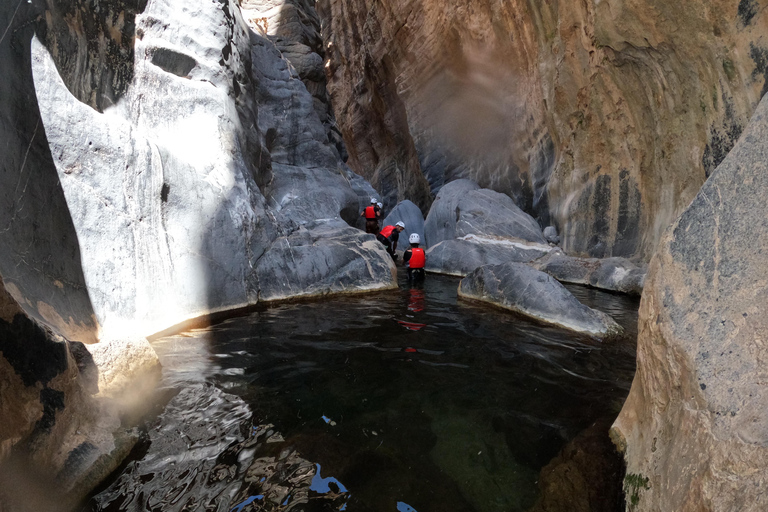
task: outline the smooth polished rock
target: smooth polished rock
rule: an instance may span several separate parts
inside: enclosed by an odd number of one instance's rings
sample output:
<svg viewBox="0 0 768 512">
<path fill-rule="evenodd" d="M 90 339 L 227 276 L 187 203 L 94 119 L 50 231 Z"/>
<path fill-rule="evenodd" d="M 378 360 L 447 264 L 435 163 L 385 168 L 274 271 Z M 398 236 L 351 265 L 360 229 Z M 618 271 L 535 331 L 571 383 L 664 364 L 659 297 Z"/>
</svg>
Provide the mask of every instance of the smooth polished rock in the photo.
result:
<svg viewBox="0 0 768 512">
<path fill-rule="evenodd" d="M 623 329 L 608 315 L 581 304 L 565 287 L 552 277 L 525 264 L 512 262 L 498 265 L 489 265 L 478 268 L 465 277 L 460 283 L 458 292 L 459 297 L 487 302 L 543 322 L 595 337 L 605 338 L 620 334 Z"/>
<path fill-rule="evenodd" d="M 428 245 L 433 246 L 443 241 L 470 235 L 495 238 L 513 238 L 536 243 L 547 244 L 540 227 L 534 219 L 517 207 L 509 196 L 487 189 L 480 189 L 478 185 L 468 180 L 458 180 L 443 187 L 434 202 L 425 222 L 425 233 Z"/>
<path fill-rule="evenodd" d="M 425 248 L 427 247 L 424 229 L 424 219 L 420 209 L 412 202 L 407 199 L 397 204 L 381 223 L 381 227 L 389 225 L 395 225 L 399 220 L 405 224 L 405 228 L 399 238 L 399 248 L 404 249 L 409 247 L 409 236 L 414 233 L 420 235 L 420 247 Z"/>
<path fill-rule="evenodd" d="M 236 2 L 208 3 L 190 7 L 177 0 L 152 1 L 136 18 L 136 52 L 124 55 L 132 60 L 131 75 L 100 112 L 74 94 L 59 72 L 67 63 L 63 49 L 34 44 L 32 66 L 42 119 L 80 244 L 82 269 L 104 339 L 141 338 L 200 315 L 255 303 L 261 294 L 257 263 L 278 238 L 288 236 L 300 225 L 324 220 L 334 225 L 338 218 L 355 225 L 359 214 L 359 182 L 341 161 L 314 106 L 314 99 L 271 39 L 249 28 Z M 317 290 L 325 276 L 313 274 L 319 282 L 310 284 L 301 272 L 295 279 Z M 71 30 L 82 29 L 72 20 Z"/>
<path fill-rule="evenodd" d="M 426 264 L 425 269 L 429 272 L 459 276 L 465 276 L 477 268 L 486 265 L 492 265 L 510 262 L 530 262 L 546 255 L 552 250 L 551 246 L 512 239 L 485 238 L 471 235 L 451 240 L 445 240 L 429 248 L 426 252 Z"/>
<path fill-rule="evenodd" d="M 532 263 L 534 267 L 551 275 L 562 282 L 587 285 L 597 288 L 641 296 L 647 270 L 646 266 L 640 266 L 627 259 L 617 257 L 600 259 L 596 258 L 581 258 L 568 256 L 558 250 Z"/>
<path fill-rule="evenodd" d="M 330 222 L 307 223 L 286 237 L 279 237 L 259 261 L 256 270 L 259 280 L 259 301 L 273 301 L 296 297 L 322 296 L 331 293 L 352 293 L 396 287 L 396 269 L 391 258 L 374 236 L 351 227 L 340 221 Z"/>
</svg>

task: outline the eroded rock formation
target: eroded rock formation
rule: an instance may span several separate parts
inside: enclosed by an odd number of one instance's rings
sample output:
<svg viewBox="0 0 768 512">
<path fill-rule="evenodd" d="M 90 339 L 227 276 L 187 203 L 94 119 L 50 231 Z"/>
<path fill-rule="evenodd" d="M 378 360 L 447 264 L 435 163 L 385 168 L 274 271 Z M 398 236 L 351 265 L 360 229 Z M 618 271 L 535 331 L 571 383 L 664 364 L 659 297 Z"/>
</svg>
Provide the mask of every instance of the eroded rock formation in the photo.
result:
<svg viewBox="0 0 768 512">
<path fill-rule="evenodd" d="M 768 188 L 768 97 L 764 97 L 741 139 L 709 179 L 690 206 L 666 234 L 650 267 L 640 308 L 637 371 L 628 398 L 613 428 L 615 442 L 626 451 L 628 501 L 636 511 L 674 510 L 678 511 L 725 510 L 755 511 L 768 509 L 768 497 L 761 491 L 768 477 L 768 392 L 766 387 L 768 352 L 764 341 L 768 335 L 768 318 L 765 313 L 768 296 L 768 268 L 765 199 Z"/>
<path fill-rule="evenodd" d="M 16 417 L 0 431 L 0 486 L 6 492 L 0 499 L 14 510 L 67 508 L 54 496 L 45 503 L 20 503 L 28 490 L 16 477 L 22 467 L 33 468 L 70 498 L 82 496 L 130 450 L 132 436 L 118 437 L 119 418 L 133 413 L 130 402 L 146 403 L 158 362 L 145 337 L 187 319 L 264 300 L 394 287 L 393 262 L 377 242 L 347 225 L 357 221 L 361 196 L 370 196 L 374 189 L 342 163 L 343 145 L 333 138 L 333 118 L 322 104 L 323 88 L 307 92 L 311 80 L 323 81 L 317 54 L 268 36 L 257 24 L 249 25 L 237 3 L 227 0 L 191 6 L 177 0 L 74 2 L 36 0 L 3 4 L 0 8 L 0 61 L 7 72 L 0 79 L 0 133 L 5 143 L 0 178 L 0 313 L 0 410 Z"/>
<path fill-rule="evenodd" d="M 463 177 L 508 195 L 544 227 L 552 223 L 559 230 L 565 252 L 593 257 L 634 256 L 649 259 L 663 231 L 693 199 L 703 182 L 730 150 L 767 87 L 768 11 L 764 0 L 704 0 L 683 5 L 664 0 L 572 2 L 554 0 L 545 2 L 435 1 L 322 0 L 318 3 L 326 46 L 328 86 L 349 154 L 349 165 L 370 178 L 385 195 L 409 198 L 426 210 L 423 183 L 427 181 L 433 194 L 446 182 Z"/>
</svg>

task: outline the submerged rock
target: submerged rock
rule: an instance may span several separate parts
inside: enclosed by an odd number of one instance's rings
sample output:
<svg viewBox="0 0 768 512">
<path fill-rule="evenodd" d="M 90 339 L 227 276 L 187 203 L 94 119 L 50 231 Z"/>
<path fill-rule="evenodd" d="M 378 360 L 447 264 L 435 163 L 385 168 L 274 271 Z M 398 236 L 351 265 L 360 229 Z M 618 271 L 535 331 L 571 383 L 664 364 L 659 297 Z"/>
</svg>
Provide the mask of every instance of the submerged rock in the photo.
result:
<svg viewBox="0 0 768 512">
<path fill-rule="evenodd" d="M 642 511 L 757 511 L 768 510 L 768 425 L 768 316 L 765 309 L 768 302 L 768 235 L 765 198 L 768 194 L 768 96 L 764 96 L 741 139 L 705 184 L 694 201 L 666 233 L 650 266 L 639 314 L 637 370 L 629 396 L 612 430 L 615 442 L 624 450 L 633 510 Z"/>
<path fill-rule="evenodd" d="M 525 264 L 512 262 L 498 265 L 489 265 L 476 269 L 461 281 L 458 292 L 460 297 L 488 302 L 538 320 L 574 331 L 598 337 L 606 337 L 622 333 L 622 328 L 608 315 L 581 304 L 565 287 L 552 277 Z"/>
<path fill-rule="evenodd" d="M 547 244 L 539 226 L 533 218 L 517 207 L 510 197 L 489 189 L 481 189 L 475 182 L 464 179 L 449 183 L 440 190 L 430 210 L 425 223 L 425 232 L 427 244 L 433 246 L 444 240 L 449 240 L 469 235 L 493 238 L 510 238 L 543 244 Z"/>
<path fill-rule="evenodd" d="M 549 253 L 552 249 L 548 245 L 526 242 L 522 240 L 491 238 L 468 235 L 461 238 L 441 241 L 436 245 L 429 248 L 426 252 L 426 270 L 430 272 L 460 276 L 465 276 L 477 268 L 486 265 L 492 265 L 510 262 L 530 262 Z"/>
<path fill-rule="evenodd" d="M 583 431 L 563 448 L 558 455 L 541 470 L 538 482 L 540 496 L 535 505 L 527 512 L 615 512 L 621 509 L 623 503 L 622 484 L 624 469 L 621 457 L 611 442 L 608 433 L 613 416 L 600 419 Z"/>
<path fill-rule="evenodd" d="M 640 296 L 643 289 L 647 268 L 639 266 L 627 259 L 618 257 L 607 258 L 603 259 L 570 257 L 558 250 L 550 252 L 547 256 L 531 264 L 536 268 L 551 275 L 562 282 L 587 285 L 597 288 Z"/>
</svg>

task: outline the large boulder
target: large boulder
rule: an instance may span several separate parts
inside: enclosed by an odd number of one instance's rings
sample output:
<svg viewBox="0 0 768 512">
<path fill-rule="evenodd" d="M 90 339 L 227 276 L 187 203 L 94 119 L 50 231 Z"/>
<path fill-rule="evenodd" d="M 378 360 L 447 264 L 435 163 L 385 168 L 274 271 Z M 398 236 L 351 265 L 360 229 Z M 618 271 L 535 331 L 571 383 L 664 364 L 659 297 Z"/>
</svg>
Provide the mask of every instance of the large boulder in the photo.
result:
<svg viewBox="0 0 768 512">
<path fill-rule="evenodd" d="M 530 262 L 546 255 L 552 250 L 550 246 L 518 240 L 481 237 L 473 235 L 468 235 L 461 238 L 442 241 L 426 250 L 426 264 L 425 269 L 430 272 L 459 276 L 465 276 L 477 268 L 486 265 L 494 265 L 509 262 Z"/>
<path fill-rule="evenodd" d="M 612 430 L 615 441 L 624 450 L 627 469 L 628 500 L 635 511 L 759 511 L 768 509 L 768 495 L 763 491 L 768 483 L 768 332 L 768 254 L 768 226 L 765 201 L 768 194 L 768 96 L 764 97 L 739 142 L 716 170 L 678 221 L 667 231 L 650 266 L 639 313 L 637 372 L 628 398 Z"/>
<path fill-rule="evenodd" d="M 330 293 L 345 293 L 396 287 L 396 270 L 394 264 L 382 245 L 373 237 L 347 225 L 340 220 L 335 223 L 323 222 L 306 224 L 288 236 L 279 238 L 259 261 L 256 270 L 259 280 L 260 301 L 272 301 L 295 297 L 321 296 Z"/>
<path fill-rule="evenodd" d="M 388 225 L 395 225 L 399 220 L 405 224 L 405 228 L 400 235 L 399 248 L 409 248 L 408 241 L 410 234 L 417 233 L 420 237 L 422 249 L 427 247 L 425 236 L 424 219 L 420 209 L 412 202 L 408 200 L 404 200 L 398 204 L 387 216 L 381 223 L 381 227 Z"/>
<path fill-rule="evenodd" d="M 547 243 L 537 222 L 530 216 L 517 207 L 510 197 L 489 189 L 482 189 L 471 180 L 457 180 L 446 185 L 439 192 L 430 210 L 425 223 L 425 233 L 428 245 L 433 246 L 444 240 L 448 240 L 469 235 L 497 238 L 511 238 L 544 244 Z"/>
<path fill-rule="evenodd" d="M 458 293 L 460 297 L 487 302 L 549 324 L 597 337 L 608 337 L 622 333 L 622 329 L 609 315 L 592 309 L 580 303 L 565 287 L 552 277 L 525 264 L 512 262 L 498 265 L 489 265 L 476 269 L 460 282 Z"/>
<path fill-rule="evenodd" d="M 642 292 L 647 269 L 644 265 L 638 265 L 626 258 L 616 257 L 602 259 L 594 258 L 581 258 L 568 256 L 559 250 L 552 251 L 546 256 L 532 263 L 534 267 L 551 275 L 562 282 L 587 285 L 597 288 L 640 296 Z"/>
</svg>

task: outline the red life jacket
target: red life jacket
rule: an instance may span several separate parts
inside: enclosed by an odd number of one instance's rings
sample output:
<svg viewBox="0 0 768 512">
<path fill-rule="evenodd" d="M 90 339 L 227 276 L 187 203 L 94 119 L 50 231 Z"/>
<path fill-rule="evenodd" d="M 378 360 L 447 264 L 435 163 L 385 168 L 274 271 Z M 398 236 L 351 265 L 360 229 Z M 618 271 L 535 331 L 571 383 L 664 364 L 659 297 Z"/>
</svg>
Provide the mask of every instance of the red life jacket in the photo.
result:
<svg viewBox="0 0 768 512">
<path fill-rule="evenodd" d="M 395 228 L 395 226 L 389 225 L 390 226 L 386 226 L 380 231 L 380 235 L 384 237 L 385 238 L 389 238 L 390 234 L 391 235 Z"/>
<path fill-rule="evenodd" d="M 409 268 L 414 269 L 419 269 L 424 268 L 425 264 L 425 254 L 423 248 L 411 248 L 412 255 L 408 262 Z"/>
<path fill-rule="evenodd" d="M 369 206 L 365 208 L 365 218 L 368 220 L 376 220 L 376 216 L 375 209 L 373 206 Z"/>
</svg>

